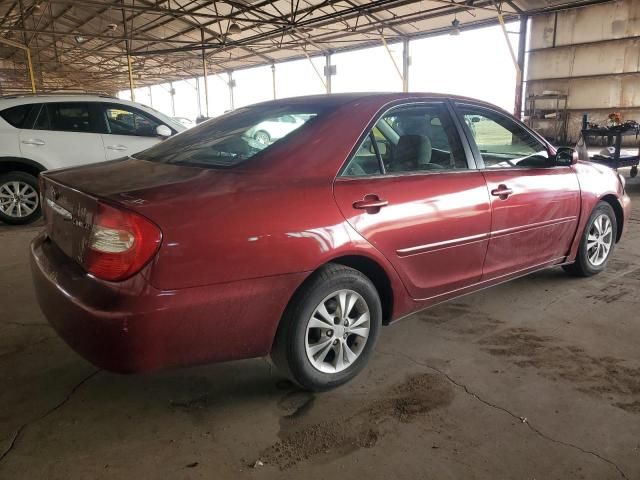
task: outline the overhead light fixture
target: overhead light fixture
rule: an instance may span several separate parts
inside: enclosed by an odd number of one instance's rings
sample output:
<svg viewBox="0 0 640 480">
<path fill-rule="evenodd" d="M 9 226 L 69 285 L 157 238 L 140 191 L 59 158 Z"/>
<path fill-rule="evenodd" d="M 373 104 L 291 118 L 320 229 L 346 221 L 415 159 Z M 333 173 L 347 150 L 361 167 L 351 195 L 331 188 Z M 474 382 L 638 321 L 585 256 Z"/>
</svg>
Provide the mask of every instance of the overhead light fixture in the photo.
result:
<svg viewBox="0 0 640 480">
<path fill-rule="evenodd" d="M 459 27 L 460 23 L 460 22 L 457 18 L 453 18 L 455 19 L 451 22 L 451 28 L 450 35 L 455 36 L 456 36 L 460 35 L 461 31 Z"/>
<path fill-rule="evenodd" d="M 83 43 L 88 40 L 87 39 L 87 38 L 81 35 L 77 35 L 74 37 L 77 43 Z"/>
<path fill-rule="evenodd" d="M 118 26 L 117 24 L 113 23 L 106 25 L 106 28 L 112 31 L 113 31 L 117 30 Z"/>
<path fill-rule="evenodd" d="M 228 31 L 228 33 L 231 34 L 237 34 L 241 33 L 241 28 L 238 24 L 234 23 L 233 23 L 229 26 Z"/>
</svg>

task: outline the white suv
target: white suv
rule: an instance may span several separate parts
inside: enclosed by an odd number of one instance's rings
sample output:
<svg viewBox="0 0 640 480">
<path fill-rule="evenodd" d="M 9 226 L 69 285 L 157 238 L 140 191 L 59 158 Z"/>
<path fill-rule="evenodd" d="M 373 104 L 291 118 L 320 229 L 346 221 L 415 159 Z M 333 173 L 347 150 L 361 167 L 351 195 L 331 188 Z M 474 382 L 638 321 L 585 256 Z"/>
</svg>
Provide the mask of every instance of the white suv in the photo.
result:
<svg viewBox="0 0 640 480">
<path fill-rule="evenodd" d="M 103 95 L 91 95 L 85 94 L 59 95 L 24 95 L 0 97 L 0 221 L 12 224 L 26 224 L 38 218 L 40 211 L 37 176 L 42 171 L 115 159 L 141 151 L 176 133 L 186 129 L 182 124 L 152 109 L 139 104 Z"/>
</svg>

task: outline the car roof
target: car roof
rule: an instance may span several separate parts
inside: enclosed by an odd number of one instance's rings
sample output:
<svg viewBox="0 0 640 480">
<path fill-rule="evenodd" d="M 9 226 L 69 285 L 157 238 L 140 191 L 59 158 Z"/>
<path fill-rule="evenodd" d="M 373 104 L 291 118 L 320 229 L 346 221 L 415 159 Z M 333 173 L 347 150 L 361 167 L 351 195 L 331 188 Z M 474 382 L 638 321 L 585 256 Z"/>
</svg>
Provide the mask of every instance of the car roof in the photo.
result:
<svg viewBox="0 0 640 480">
<path fill-rule="evenodd" d="M 104 94 L 58 93 L 60 94 L 31 94 L 9 95 L 0 97 L 0 105 L 5 106 L 10 106 L 37 103 L 64 102 L 92 101 L 103 102 L 116 101 L 116 102 L 133 106 L 137 106 L 141 104 L 121 99 L 116 97 Z"/>
<path fill-rule="evenodd" d="M 381 108 L 390 103 L 400 101 L 421 101 L 431 99 L 451 100 L 487 106 L 493 109 L 497 109 L 504 111 L 502 108 L 484 101 L 464 96 L 439 93 L 425 92 L 359 92 L 357 93 L 344 93 L 326 94 L 292 97 L 268 101 L 259 103 L 259 105 L 283 105 L 292 106 L 301 105 L 334 108 L 354 103 L 365 104 L 371 106 L 377 105 Z M 252 107 L 250 105 L 242 108 Z"/>
</svg>

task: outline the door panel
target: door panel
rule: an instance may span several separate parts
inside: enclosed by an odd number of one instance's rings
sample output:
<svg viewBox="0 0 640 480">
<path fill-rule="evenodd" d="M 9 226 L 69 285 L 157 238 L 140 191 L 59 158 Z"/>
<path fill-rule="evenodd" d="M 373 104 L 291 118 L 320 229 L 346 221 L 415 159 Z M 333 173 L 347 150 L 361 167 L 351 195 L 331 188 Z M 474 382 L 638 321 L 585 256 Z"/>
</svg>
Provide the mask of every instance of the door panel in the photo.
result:
<svg viewBox="0 0 640 480">
<path fill-rule="evenodd" d="M 483 174 L 490 192 L 498 189 L 502 185 L 513 191 L 505 198 L 491 194 L 492 215 L 491 238 L 484 267 L 484 278 L 488 279 L 559 258 L 567 255 L 576 230 L 580 204 L 580 193 L 578 181 L 574 171 L 570 167 L 500 170 L 485 170 Z"/>
<path fill-rule="evenodd" d="M 456 104 L 456 108 L 461 116 L 477 162 L 481 166 L 491 198 L 492 216 L 491 235 L 483 271 L 483 281 L 564 257 L 568 252 L 576 230 L 580 204 L 580 190 L 578 180 L 573 168 L 557 165 L 546 144 L 511 116 L 482 106 Z"/>
<path fill-rule="evenodd" d="M 104 151 L 107 160 L 111 160 L 134 154 L 158 144 L 160 140 L 158 137 L 150 137 L 127 135 L 102 134 L 102 140 L 104 144 Z"/>
<path fill-rule="evenodd" d="M 485 180 L 479 171 L 466 171 L 431 174 L 367 178 L 339 179 L 335 182 L 335 197 L 339 207 L 347 220 L 357 231 L 385 255 L 395 267 L 412 297 L 418 299 L 424 299 L 469 285 L 480 280 L 488 241 L 490 225 L 490 205 Z M 374 197 L 389 204 L 374 208 L 354 208 L 354 202 L 370 200 Z"/>
<path fill-rule="evenodd" d="M 102 103 L 98 105 L 105 119 L 107 130 L 102 136 L 107 160 L 115 159 L 134 154 L 151 147 L 160 142 L 162 138 L 157 135 L 156 128 L 162 123 L 143 112 L 130 106 L 113 103 Z"/>
<path fill-rule="evenodd" d="M 49 169 L 60 168 L 99 162 L 105 160 L 104 148 L 100 134 L 96 132 L 97 128 L 88 103 L 84 102 L 57 102 L 43 104 L 38 114 L 32 129 L 20 129 L 20 150 L 24 156 L 45 166 Z"/>
<path fill-rule="evenodd" d="M 68 167 L 98 162 L 105 160 L 104 148 L 100 134 L 93 133 L 68 132 L 41 130 L 20 130 L 20 150 L 25 157 L 44 165 L 49 169 Z"/>
</svg>

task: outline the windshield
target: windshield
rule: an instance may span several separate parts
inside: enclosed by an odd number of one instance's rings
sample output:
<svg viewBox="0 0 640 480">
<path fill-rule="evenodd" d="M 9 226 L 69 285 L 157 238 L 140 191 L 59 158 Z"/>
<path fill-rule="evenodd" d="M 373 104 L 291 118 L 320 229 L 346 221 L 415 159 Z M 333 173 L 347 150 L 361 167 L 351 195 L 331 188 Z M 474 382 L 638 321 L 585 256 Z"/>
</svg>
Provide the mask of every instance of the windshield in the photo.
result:
<svg viewBox="0 0 640 480">
<path fill-rule="evenodd" d="M 204 123 L 137 154 L 133 155 L 134 158 L 165 163 L 182 164 L 215 168 L 232 167 L 248 160 L 276 143 L 281 141 L 322 113 L 319 106 L 267 104 L 242 108 L 218 118 Z"/>
</svg>

